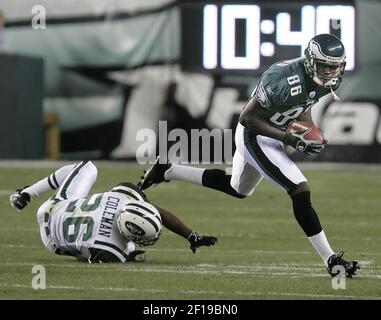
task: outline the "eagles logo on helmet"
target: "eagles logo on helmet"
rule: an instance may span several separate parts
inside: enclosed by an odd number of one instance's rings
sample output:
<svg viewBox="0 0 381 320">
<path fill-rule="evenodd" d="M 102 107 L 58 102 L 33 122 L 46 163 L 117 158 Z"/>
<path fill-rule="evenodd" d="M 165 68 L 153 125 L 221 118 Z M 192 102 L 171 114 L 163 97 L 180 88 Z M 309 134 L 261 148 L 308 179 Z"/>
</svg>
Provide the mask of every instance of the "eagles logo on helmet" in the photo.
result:
<svg viewBox="0 0 381 320">
<path fill-rule="evenodd" d="M 340 39 L 330 34 L 318 34 L 310 40 L 306 49 L 305 50 L 305 62 L 304 60 L 305 69 L 314 82 L 321 86 L 328 88 L 334 87 L 338 85 L 344 72 L 346 63 L 346 56 L 344 46 Z"/>
</svg>

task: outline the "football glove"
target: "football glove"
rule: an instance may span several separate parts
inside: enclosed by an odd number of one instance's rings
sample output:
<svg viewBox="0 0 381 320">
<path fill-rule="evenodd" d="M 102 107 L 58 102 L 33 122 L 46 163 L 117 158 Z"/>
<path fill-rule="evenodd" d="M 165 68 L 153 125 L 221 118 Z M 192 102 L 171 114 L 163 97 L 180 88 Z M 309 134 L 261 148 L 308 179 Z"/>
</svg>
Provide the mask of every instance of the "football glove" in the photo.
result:
<svg viewBox="0 0 381 320">
<path fill-rule="evenodd" d="M 293 134 L 286 132 L 284 137 L 282 141 L 285 145 L 289 145 L 295 149 L 299 151 L 301 151 L 307 154 L 308 155 L 315 154 L 319 154 L 324 148 L 324 144 L 321 143 L 317 141 L 311 141 L 304 139 L 304 137 L 308 132 L 308 130 L 305 131 L 301 133 L 295 133 Z"/>
<path fill-rule="evenodd" d="M 30 203 L 31 199 L 30 195 L 28 193 L 24 192 L 22 192 L 24 189 L 28 187 L 29 186 L 25 186 L 25 187 L 21 189 L 17 189 L 16 192 L 11 195 L 10 196 L 10 200 L 11 206 L 15 208 L 19 211 L 20 211 L 24 208 Z"/>
<path fill-rule="evenodd" d="M 198 247 L 205 246 L 209 246 L 213 245 L 217 242 L 217 238 L 212 236 L 208 236 L 200 234 L 195 231 L 192 231 L 190 235 L 189 235 L 187 239 L 190 243 L 190 249 L 192 250 L 193 254 L 195 254 Z"/>
</svg>

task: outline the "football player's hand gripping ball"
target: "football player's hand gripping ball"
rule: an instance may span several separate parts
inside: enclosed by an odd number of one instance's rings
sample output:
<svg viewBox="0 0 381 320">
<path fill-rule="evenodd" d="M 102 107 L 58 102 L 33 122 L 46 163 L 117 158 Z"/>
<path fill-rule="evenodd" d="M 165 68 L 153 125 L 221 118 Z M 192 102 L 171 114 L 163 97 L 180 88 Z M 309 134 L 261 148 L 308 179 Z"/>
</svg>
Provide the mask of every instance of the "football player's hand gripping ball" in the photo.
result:
<svg viewBox="0 0 381 320">
<path fill-rule="evenodd" d="M 309 155 L 314 154 L 318 154 L 324 149 L 324 145 L 328 142 L 324 137 L 320 129 L 314 126 L 296 122 L 287 128 L 283 142 L 285 145 L 289 145 L 295 149 L 303 152 Z"/>
</svg>

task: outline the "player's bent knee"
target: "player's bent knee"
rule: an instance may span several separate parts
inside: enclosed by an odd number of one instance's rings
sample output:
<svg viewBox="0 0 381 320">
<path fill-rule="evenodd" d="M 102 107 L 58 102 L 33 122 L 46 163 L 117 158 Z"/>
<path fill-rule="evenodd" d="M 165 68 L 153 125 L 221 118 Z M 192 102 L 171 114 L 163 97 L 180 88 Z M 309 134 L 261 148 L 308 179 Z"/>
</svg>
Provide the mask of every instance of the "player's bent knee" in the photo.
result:
<svg viewBox="0 0 381 320">
<path fill-rule="evenodd" d="M 228 194 L 229 194 L 234 197 L 239 199 L 243 199 L 247 197 L 249 195 L 245 195 L 235 190 L 236 189 L 230 186 L 229 191 L 228 189 Z"/>
<path fill-rule="evenodd" d="M 85 167 L 86 165 L 87 170 L 89 170 L 93 176 L 97 177 L 98 172 L 97 168 L 93 163 L 92 161 L 84 161 L 86 162 Z"/>
<path fill-rule="evenodd" d="M 289 194 L 291 197 L 297 194 L 304 192 L 310 192 L 309 186 L 308 186 L 307 182 L 303 182 L 299 184 L 298 184 L 295 189 L 290 192 Z"/>
</svg>

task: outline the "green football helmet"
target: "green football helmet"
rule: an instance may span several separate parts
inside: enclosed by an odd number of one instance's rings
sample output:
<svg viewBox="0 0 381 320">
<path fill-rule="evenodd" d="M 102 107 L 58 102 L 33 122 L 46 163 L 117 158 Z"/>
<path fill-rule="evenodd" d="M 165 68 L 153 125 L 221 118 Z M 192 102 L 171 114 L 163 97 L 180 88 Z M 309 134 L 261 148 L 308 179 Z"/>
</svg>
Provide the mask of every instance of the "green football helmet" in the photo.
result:
<svg viewBox="0 0 381 320">
<path fill-rule="evenodd" d="M 316 83 L 320 86 L 328 88 L 335 87 L 339 82 L 344 72 L 346 63 L 346 56 L 344 46 L 340 39 L 330 34 L 318 34 L 310 40 L 306 49 L 305 50 L 305 59 L 304 63 L 305 69 L 308 74 L 313 80 Z"/>
</svg>

